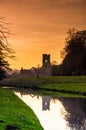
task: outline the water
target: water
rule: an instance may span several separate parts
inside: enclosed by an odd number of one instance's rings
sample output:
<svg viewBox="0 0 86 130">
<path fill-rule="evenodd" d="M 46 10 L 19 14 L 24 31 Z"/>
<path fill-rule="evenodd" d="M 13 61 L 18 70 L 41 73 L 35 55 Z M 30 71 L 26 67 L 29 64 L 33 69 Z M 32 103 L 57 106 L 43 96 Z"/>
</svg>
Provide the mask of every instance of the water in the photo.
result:
<svg viewBox="0 0 86 130">
<path fill-rule="evenodd" d="M 31 93 L 27 90 L 19 90 L 15 91 L 14 91 L 16 95 L 20 98 L 29 106 L 30 106 L 35 113 L 44 129 L 45 130 L 86 130 L 86 99 L 74 98 L 59 98 L 55 96 L 42 96 L 32 93 Z"/>
</svg>

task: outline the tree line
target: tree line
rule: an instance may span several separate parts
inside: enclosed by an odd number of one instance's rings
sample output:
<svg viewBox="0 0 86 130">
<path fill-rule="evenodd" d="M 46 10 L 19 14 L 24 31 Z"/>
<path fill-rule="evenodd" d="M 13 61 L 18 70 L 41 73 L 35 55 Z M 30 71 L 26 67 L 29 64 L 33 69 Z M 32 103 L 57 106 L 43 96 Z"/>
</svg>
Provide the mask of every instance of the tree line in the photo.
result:
<svg viewBox="0 0 86 130">
<path fill-rule="evenodd" d="M 7 39 L 8 35 L 10 35 L 10 32 L 7 27 L 9 24 L 9 23 L 4 22 L 4 20 L 1 16 L 0 21 L 0 80 L 1 80 L 6 77 L 6 72 L 11 69 L 10 66 L 10 65 L 8 61 L 9 58 L 14 58 L 13 52 L 14 54 L 14 52 L 10 46 L 10 45 Z"/>
<path fill-rule="evenodd" d="M 67 38 L 65 40 L 65 46 L 61 52 L 61 55 L 62 59 L 63 59 L 61 64 L 56 66 L 54 66 L 56 65 L 52 66 L 52 75 L 86 75 L 86 30 L 78 31 L 76 29 L 72 28 L 73 29 L 69 29 L 67 33 Z"/>
</svg>

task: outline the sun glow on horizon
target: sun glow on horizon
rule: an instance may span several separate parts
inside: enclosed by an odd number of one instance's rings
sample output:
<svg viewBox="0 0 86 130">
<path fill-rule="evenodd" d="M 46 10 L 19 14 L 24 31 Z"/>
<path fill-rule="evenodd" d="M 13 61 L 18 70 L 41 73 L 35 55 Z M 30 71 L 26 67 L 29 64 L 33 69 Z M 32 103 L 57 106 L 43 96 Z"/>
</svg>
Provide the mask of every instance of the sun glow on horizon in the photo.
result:
<svg viewBox="0 0 86 130">
<path fill-rule="evenodd" d="M 11 30 L 14 35 L 11 35 L 9 39 L 10 43 L 12 43 L 12 47 L 16 53 L 16 60 L 10 60 L 11 68 L 15 69 L 19 69 L 22 67 L 27 68 L 36 67 L 38 63 L 39 64 L 41 65 L 42 55 L 44 53 L 49 53 L 51 56 L 51 61 L 55 60 L 59 63 L 61 62 L 60 53 L 65 44 L 66 33 L 68 29 L 74 27 L 78 30 L 85 30 L 86 28 L 86 1 L 82 0 L 65 0 L 61 1 L 55 0 L 56 1 L 50 0 L 30 0 L 32 1 L 24 0 L 12 0 L 6 1 L 8 0 L 2 0 L 4 1 L 0 1 L 0 16 L 2 17 L 4 16 L 6 21 L 10 23 L 11 23 Z"/>
<path fill-rule="evenodd" d="M 64 44 L 61 45 L 61 43 L 64 43 L 64 39 L 65 35 L 61 36 L 59 36 L 59 40 L 57 38 L 57 41 L 44 41 L 47 43 L 45 43 L 41 40 L 38 44 L 38 41 L 30 42 L 29 41 L 29 37 L 27 41 L 24 41 L 24 38 L 22 42 L 22 39 L 18 40 L 18 41 L 14 39 L 10 40 L 10 43 L 13 43 L 11 44 L 13 49 L 14 49 L 15 53 L 14 55 L 16 56 L 15 60 L 9 60 L 10 62 L 10 66 L 14 69 L 20 69 L 22 67 L 26 69 L 28 69 L 32 67 L 37 67 L 38 63 L 41 67 L 42 63 L 42 54 L 50 54 L 50 59 L 52 64 L 52 61 L 57 61 L 58 65 L 60 63 L 62 59 L 61 58 L 60 53 L 62 49 L 64 46 Z M 58 43 L 60 43 L 60 46 L 58 46 Z M 25 42 L 25 44 L 21 43 L 24 42 Z M 61 37 L 62 39 L 61 41 L 60 39 Z M 53 47 L 52 45 L 53 43 Z"/>
</svg>

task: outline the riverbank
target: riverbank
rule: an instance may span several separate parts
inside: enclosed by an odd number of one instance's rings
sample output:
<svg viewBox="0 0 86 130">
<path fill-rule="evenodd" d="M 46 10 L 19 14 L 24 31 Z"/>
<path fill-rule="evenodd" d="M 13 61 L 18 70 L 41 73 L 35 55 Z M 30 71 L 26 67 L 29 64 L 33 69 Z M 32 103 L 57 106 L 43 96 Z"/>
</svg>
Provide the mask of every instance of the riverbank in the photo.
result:
<svg viewBox="0 0 86 130">
<path fill-rule="evenodd" d="M 0 85 L 4 86 L 8 86 L 24 88 L 28 88 L 33 90 L 42 91 L 44 93 L 46 93 L 46 90 L 48 94 L 52 94 L 53 91 L 56 96 L 57 92 L 59 96 L 61 96 L 65 94 L 65 95 L 70 97 L 71 95 L 74 96 L 72 95 L 78 96 L 76 95 L 85 96 L 86 98 L 86 76 L 58 76 L 56 77 L 42 77 L 36 78 L 38 77 L 22 78 L 11 78 L 5 79 L 1 81 L 0 80 Z"/>
<path fill-rule="evenodd" d="M 31 109 L 30 107 L 29 107 L 24 103 L 16 96 L 15 95 L 13 92 L 7 89 L 1 88 L 0 86 L 0 130 L 43 130 L 43 129 L 40 124 L 39 121 L 34 113 Z"/>
</svg>

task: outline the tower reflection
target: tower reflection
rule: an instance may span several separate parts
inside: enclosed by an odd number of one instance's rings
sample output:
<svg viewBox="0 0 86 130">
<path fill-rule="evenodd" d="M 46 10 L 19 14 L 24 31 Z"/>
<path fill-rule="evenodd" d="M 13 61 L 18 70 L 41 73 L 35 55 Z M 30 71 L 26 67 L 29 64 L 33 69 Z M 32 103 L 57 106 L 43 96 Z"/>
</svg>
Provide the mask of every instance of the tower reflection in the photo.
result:
<svg viewBox="0 0 86 130">
<path fill-rule="evenodd" d="M 48 96 L 42 96 L 42 110 L 50 110 L 50 97 Z"/>
</svg>

